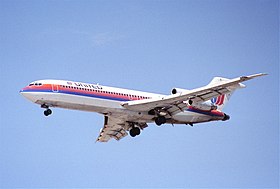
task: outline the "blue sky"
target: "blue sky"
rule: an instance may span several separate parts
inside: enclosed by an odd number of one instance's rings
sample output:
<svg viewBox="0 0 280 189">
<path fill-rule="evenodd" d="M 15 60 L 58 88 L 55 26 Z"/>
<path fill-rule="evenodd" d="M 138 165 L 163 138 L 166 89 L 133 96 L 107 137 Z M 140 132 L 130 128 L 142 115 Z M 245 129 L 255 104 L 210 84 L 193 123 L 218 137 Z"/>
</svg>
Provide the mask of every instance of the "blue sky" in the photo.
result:
<svg viewBox="0 0 280 189">
<path fill-rule="evenodd" d="M 172 187 L 193 188 L 200 187 L 279 188 L 279 1 L 206 1 L 50 1 L 6 1 L 0 0 L 0 74 L 1 78 L 0 141 L 0 188 L 22 187 L 26 188 L 49 187 Z M 93 113 L 56 109 L 51 117 L 44 117 L 42 109 L 23 98 L 18 91 L 32 81 L 46 78 L 75 80 L 113 86 L 169 94 L 172 87 L 191 89 L 205 85 L 215 76 L 232 77 L 263 72 L 270 74 L 265 77 L 246 82 L 247 88 L 236 92 L 224 111 L 232 117 L 228 122 L 216 122 L 200 124 L 193 127 L 164 125 L 159 128 L 152 123 L 136 138 L 127 137 L 120 141 L 111 141 L 107 143 L 94 143 L 103 124 L 103 116 Z"/>
</svg>

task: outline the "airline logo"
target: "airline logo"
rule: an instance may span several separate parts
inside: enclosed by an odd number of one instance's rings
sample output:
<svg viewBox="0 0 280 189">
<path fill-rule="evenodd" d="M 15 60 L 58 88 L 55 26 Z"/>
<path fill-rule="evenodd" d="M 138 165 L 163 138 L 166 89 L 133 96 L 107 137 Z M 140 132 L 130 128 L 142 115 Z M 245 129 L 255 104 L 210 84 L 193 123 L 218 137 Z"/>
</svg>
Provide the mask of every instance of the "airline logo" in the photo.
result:
<svg viewBox="0 0 280 189">
<path fill-rule="evenodd" d="M 211 99 L 211 102 L 216 105 L 221 106 L 219 105 L 223 105 L 225 98 L 225 94 L 224 94 L 222 95 L 221 95 L 217 97 Z"/>
<path fill-rule="evenodd" d="M 102 90 L 102 87 L 98 85 L 90 84 L 83 83 L 77 82 L 75 82 L 67 81 L 67 84 L 73 86 L 73 85 L 79 87 L 92 88 L 93 89 Z"/>
</svg>

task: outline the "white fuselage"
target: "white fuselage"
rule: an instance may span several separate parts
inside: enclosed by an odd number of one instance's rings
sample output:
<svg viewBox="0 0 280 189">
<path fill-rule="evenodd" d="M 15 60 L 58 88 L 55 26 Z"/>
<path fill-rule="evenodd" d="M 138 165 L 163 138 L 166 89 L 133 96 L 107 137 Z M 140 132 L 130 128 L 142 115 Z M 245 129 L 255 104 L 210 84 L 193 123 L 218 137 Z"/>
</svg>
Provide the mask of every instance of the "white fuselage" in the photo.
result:
<svg viewBox="0 0 280 189">
<path fill-rule="evenodd" d="M 164 97 L 165 95 L 118 88 L 104 86 L 93 84 L 60 80 L 40 80 L 31 83 L 20 91 L 23 96 L 35 103 L 39 104 L 43 107 L 57 107 L 85 111 L 96 112 L 101 114 L 114 116 L 128 121 L 137 119 L 140 122 L 153 122 L 155 116 L 151 115 L 147 112 L 137 112 L 126 109 L 122 105 L 123 102 L 139 100 L 156 99 Z M 222 120 L 224 117 L 224 113 L 212 110 L 208 111 L 201 110 L 190 107 L 189 108 L 171 117 L 167 122 L 170 123 L 184 123 L 184 124 L 210 121 L 215 120 Z"/>
</svg>

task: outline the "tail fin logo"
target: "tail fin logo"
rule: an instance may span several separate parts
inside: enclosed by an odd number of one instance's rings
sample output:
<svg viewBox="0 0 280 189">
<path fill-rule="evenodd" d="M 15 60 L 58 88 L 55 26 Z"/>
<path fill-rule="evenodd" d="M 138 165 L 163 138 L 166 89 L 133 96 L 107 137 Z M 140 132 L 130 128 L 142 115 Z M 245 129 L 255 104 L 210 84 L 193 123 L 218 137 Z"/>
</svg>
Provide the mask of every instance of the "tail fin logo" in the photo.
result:
<svg viewBox="0 0 280 189">
<path fill-rule="evenodd" d="M 225 94 L 224 94 L 222 95 L 221 95 L 217 97 L 211 99 L 211 102 L 216 105 L 221 106 L 219 105 L 223 105 L 225 98 Z"/>
</svg>

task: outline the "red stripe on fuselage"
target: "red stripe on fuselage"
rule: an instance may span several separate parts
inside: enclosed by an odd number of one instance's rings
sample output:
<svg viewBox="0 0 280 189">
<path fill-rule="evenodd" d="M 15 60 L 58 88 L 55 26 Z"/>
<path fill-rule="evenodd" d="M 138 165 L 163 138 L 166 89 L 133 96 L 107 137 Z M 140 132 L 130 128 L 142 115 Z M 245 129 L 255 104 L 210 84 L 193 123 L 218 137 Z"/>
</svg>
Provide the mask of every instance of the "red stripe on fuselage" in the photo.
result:
<svg viewBox="0 0 280 189">
<path fill-rule="evenodd" d="M 74 86 L 62 87 L 61 85 L 53 84 L 44 84 L 39 86 L 34 85 L 23 88 L 23 90 L 32 90 L 37 91 L 35 90 L 42 91 L 52 91 L 57 92 L 55 91 L 62 92 L 69 92 L 77 94 L 84 94 L 100 96 L 105 97 L 120 99 L 127 100 L 127 101 L 132 100 L 141 100 L 146 98 L 137 97 L 140 95 L 126 96 L 126 95 L 122 93 L 116 94 L 110 94 L 109 91 L 100 90 L 94 89 L 80 88 L 82 87 L 68 88 Z M 129 94 L 127 95 L 131 95 L 133 94 Z M 137 96 L 136 97 L 132 97 L 135 96 Z M 111 90 L 110 92 L 112 93 Z M 118 92 L 113 92 L 116 93 Z"/>
<path fill-rule="evenodd" d="M 199 113 L 211 116 L 222 116 L 220 117 L 224 116 L 224 113 L 216 110 L 212 110 L 208 111 L 195 108 L 191 106 L 189 106 L 188 109 L 189 110 L 193 112 Z"/>
</svg>

